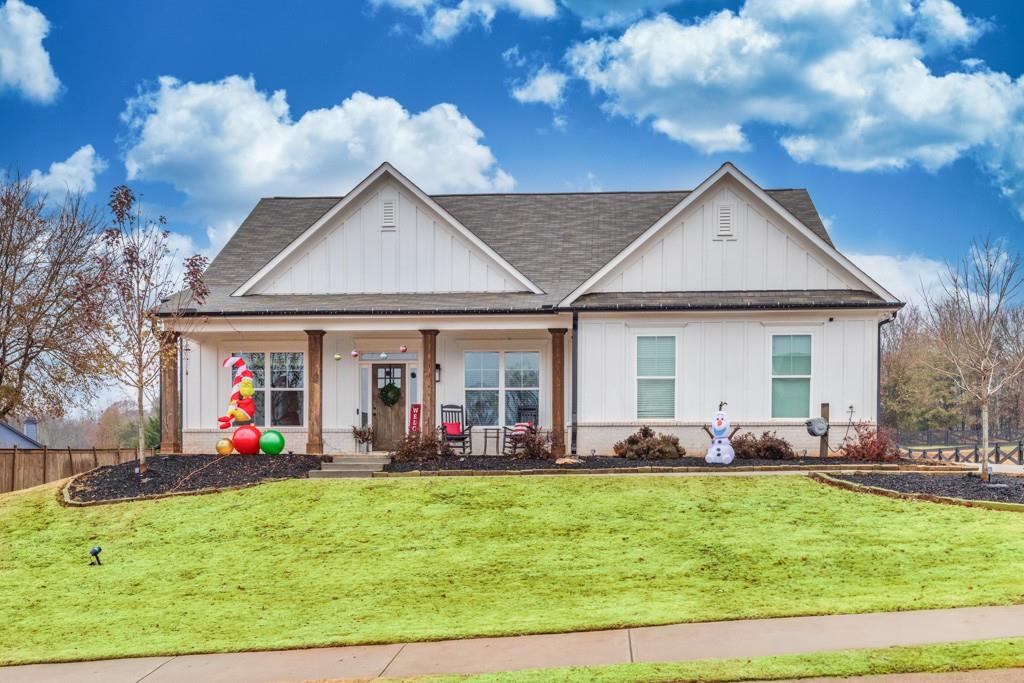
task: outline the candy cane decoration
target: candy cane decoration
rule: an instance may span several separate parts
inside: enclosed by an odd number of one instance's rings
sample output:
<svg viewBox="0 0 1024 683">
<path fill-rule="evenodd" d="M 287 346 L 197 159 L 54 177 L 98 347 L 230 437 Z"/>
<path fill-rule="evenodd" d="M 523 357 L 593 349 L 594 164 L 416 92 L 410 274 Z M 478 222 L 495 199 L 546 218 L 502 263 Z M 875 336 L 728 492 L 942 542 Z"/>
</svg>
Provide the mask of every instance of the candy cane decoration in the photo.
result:
<svg viewBox="0 0 1024 683">
<path fill-rule="evenodd" d="M 223 361 L 222 366 L 226 368 L 233 368 L 234 374 L 232 388 L 232 392 L 229 399 L 228 415 L 219 418 L 221 429 L 226 429 L 230 427 L 231 421 L 230 415 L 233 409 L 242 398 L 240 391 L 240 385 L 243 380 L 247 378 L 253 380 L 253 373 L 248 369 L 244 359 L 240 357 L 229 357 Z"/>
</svg>

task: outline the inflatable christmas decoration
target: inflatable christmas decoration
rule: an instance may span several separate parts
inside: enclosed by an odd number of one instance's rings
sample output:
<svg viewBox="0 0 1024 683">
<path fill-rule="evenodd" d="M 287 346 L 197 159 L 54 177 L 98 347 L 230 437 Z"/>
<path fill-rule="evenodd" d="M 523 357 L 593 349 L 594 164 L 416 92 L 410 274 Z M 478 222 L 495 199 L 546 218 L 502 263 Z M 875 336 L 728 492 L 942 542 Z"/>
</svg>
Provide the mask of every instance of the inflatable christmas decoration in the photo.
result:
<svg viewBox="0 0 1024 683">
<path fill-rule="evenodd" d="M 225 415 L 218 418 L 220 429 L 236 428 L 230 439 L 222 439 L 217 442 L 216 449 L 220 455 L 229 455 L 233 450 L 243 455 L 256 455 L 262 450 L 269 455 L 279 455 L 284 449 L 285 444 L 283 435 L 274 429 L 263 433 L 253 424 L 256 414 L 254 378 L 253 374 L 247 367 L 243 357 L 228 357 L 223 363 L 223 367 L 230 368 L 234 371 L 231 394 Z"/>
<path fill-rule="evenodd" d="M 734 460 L 735 455 L 731 442 L 731 438 L 740 427 L 731 428 L 728 416 L 722 409 L 726 404 L 724 402 L 719 404 L 719 411 L 715 414 L 710 430 L 705 425 L 705 430 L 711 437 L 711 443 L 706 454 L 705 459 L 708 464 L 719 464 L 728 465 Z"/>
<path fill-rule="evenodd" d="M 223 363 L 223 367 L 229 367 L 234 369 L 234 374 L 232 390 L 226 415 L 219 418 L 220 429 L 229 429 L 233 423 L 237 426 L 250 423 L 255 418 L 255 402 L 253 398 L 255 391 L 253 383 L 253 374 L 247 367 L 243 358 L 229 357 Z"/>
</svg>

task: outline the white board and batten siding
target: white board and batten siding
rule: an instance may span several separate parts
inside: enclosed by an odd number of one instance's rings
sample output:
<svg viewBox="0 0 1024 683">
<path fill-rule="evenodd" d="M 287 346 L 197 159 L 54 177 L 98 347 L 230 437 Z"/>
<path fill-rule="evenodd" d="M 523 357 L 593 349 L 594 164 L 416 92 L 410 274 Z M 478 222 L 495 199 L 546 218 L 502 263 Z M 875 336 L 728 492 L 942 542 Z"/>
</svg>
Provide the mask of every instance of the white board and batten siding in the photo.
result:
<svg viewBox="0 0 1024 683">
<path fill-rule="evenodd" d="M 707 199 L 690 207 L 651 238 L 646 245 L 610 272 L 591 289 L 596 292 L 645 292 L 826 289 L 863 289 L 831 256 L 787 225 L 766 205 L 733 180 L 723 180 L 709 191 Z"/>
<path fill-rule="evenodd" d="M 382 180 L 367 190 L 359 201 L 331 219 L 313 244 L 298 250 L 281 263 L 253 289 L 254 294 L 343 294 L 497 292 L 526 291 L 525 287 L 482 250 L 468 240 L 428 206 L 390 180 Z"/>
<path fill-rule="evenodd" d="M 675 419 L 667 422 L 706 423 L 714 413 L 720 400 L 726 402 L 733 421 L 763 424 L 771 423 L 771 347 L 773 334 L 804 334 L 812 337 L 812 366 L 810 415 L 817 415 L 819 403 L 829 402 L 833 421 L 846 421 L 849 406 L 854 406 L 853 420 L 875 421 L 878 317 L 869 313 L 837 313 L 830 314 L 813 313 L 769 316 L 737 315 L 726 319 L 704 315 L 663 314 L 644 316 L 590 316 L 580 322 L 579 397 L 579 419 L 581 424 L 613 424 L 636 423 L 636 369 L 635 340 L 638 335 L 674 335 L 676 339 Z"/>
</svg>

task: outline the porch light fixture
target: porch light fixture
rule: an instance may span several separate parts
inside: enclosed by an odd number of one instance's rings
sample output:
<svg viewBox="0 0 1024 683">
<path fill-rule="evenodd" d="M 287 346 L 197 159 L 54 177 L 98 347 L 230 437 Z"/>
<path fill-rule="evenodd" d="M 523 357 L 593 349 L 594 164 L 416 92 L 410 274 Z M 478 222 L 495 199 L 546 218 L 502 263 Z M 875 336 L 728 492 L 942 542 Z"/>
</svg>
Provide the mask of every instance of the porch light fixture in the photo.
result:
<svg viewBox="0 0 1024 683">
<path fill-rule="evenodd" d="M 435 366 L 435 383 L 441 383 L 441 364 L 437 363 Z"/>
</svg>

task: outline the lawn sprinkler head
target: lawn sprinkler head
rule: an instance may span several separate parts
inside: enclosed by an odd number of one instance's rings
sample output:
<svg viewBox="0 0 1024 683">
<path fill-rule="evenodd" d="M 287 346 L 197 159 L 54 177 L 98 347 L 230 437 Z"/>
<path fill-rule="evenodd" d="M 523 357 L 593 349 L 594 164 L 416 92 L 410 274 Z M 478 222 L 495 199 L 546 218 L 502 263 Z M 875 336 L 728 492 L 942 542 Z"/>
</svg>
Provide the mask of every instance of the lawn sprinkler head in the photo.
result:
<svg viewBox="0 0 1024 683">
<path fill-rule="evenodd" d="M 95 546 L 90 549 L 89 553 L 92 558 L 90 565 L 101 565 L 100 556 L 102 549 L 100 546 Z"/>
</svg>

